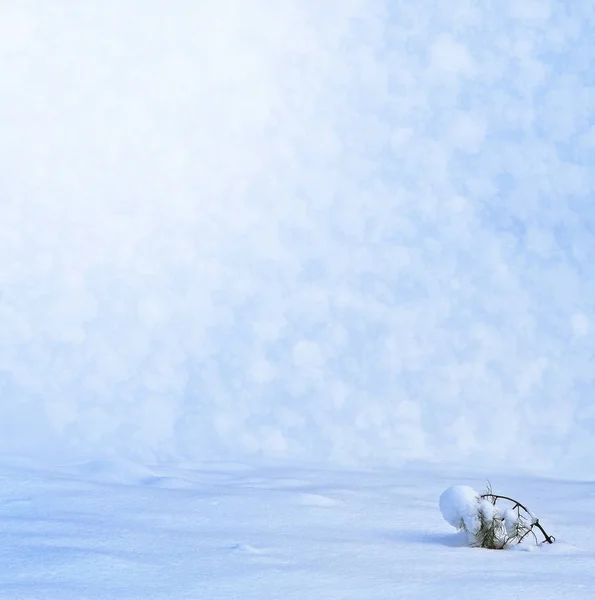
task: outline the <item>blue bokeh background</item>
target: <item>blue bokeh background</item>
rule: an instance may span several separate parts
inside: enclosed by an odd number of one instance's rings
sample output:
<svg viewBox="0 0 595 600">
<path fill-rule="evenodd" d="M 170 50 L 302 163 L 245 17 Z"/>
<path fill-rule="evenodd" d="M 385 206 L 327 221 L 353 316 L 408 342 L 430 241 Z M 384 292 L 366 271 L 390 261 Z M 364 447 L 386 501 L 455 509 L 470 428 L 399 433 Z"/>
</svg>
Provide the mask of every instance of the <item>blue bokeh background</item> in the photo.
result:
<svg viewBox="0 0 595 600">
<path fill-rule="evenodd" d="M 309 0 L 172 2 L 106 1 L 97 6 L 7 1 L 0 8 L 1 135 L 0 140 L 0 451 L 56 459 L 115 454 L 148 462 L 251 458 L 387 464 L 413 459 L 518 465 L 585 476 L 595 463 L 594 345 L 595 289 L 595 128 L 594 11 L 590 3 L 537 0 L 431 2 Z"/>
</svg>

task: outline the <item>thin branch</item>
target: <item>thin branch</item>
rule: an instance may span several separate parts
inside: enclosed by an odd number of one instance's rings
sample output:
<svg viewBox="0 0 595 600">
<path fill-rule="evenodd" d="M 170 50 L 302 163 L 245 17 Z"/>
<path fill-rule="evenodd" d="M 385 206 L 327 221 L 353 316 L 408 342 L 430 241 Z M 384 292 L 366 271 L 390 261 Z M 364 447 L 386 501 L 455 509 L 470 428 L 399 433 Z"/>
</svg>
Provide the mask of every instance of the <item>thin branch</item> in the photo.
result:
<svg viewBox="0 0 595 600">
<path fill-rule="evenodd" d="M 513 510 L 516 508 L 524 510 L 531 518 L 531 523 L 527 532 L 519 539 L 519 543 L 524 539 L 529 532 L 532 532 L 535 537 L 537 543 L 537 538 L 533 531 L 533 527 L 537 527 L 541 532 L 544 538 L 544 541 L 550 544 L 554 543 L 555 538 L 547 533 L 541 525 L 538 518 L 534 517 L 530 510 L 516 500 L 509 497 L 491 493 L 491 487 L 488 488 L 488 493 L 481 495 L 481 498 L 491 498 L 494 503 L 499 499 L 506 500 L 514 504 Z M 520 518 L 520 512 L 518 512 L 519 516 Z"/>
</svg>

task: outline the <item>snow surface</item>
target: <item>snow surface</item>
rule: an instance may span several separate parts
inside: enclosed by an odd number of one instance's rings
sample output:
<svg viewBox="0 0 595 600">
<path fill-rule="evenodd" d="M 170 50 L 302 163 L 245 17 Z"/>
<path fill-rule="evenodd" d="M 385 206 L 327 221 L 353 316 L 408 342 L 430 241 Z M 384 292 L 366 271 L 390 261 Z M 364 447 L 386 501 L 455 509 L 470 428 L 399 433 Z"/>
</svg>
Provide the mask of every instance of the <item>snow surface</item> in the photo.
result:
<svg viewBox="0 0 595 600">
<path fill-rule="evenodd" d="M 121 460 L 88 463 L 50 471 L 34 465 L 4 463 L 0 470 L 0 597 L 14 600 L 139 600 L 207 600 L 283 598 L 288 600 L 451 599 L 521 598 L 527 600 L 592 599 L 595 582 L 595 527 L 591 518 L 595 484 L 534 478 L 490 472 L 495 488 L 517 496 L 542 515 L 542 523 L 559 541 L 531 552 L 472 549 L 441 517 L 437 502 L 441 492 L 451 481 L 463 481 L 481 490 L 486 474 L 468 467 L 450 468 L 420 464 L 393 470 L 326 470 L 303 466 L 259 466 L 237 463 L 213 463 L 175 468 L 153 467 L 144 470 Z"/>
<path fill-rule="evenodd" d="M 475 524 L 471 522 L 471 519 L 477 519 L 477 515 L 481 498 L 479 493 L 469 486 L 456 485 L 448 488 L 441 494 L 439 501 L 439 506 L 444 519 L 451 525 L 457 529 L 461 529 L 464 525 L 471 532 L 476 531 Z"/>
</svg>

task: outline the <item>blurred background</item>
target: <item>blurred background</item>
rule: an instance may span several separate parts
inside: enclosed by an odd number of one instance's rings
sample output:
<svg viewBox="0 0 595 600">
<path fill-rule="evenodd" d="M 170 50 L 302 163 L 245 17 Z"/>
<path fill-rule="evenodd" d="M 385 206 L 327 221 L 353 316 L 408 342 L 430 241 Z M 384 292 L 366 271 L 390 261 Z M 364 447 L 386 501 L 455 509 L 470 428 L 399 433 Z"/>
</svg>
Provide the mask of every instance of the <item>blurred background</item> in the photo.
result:
<svg viewBox="0 0 595 600">
<path fill-rule="evenodd" d="M 176 0 L 170 3 L 130 0 L 87 3 L 2 0 L 0 14 L 0 452 L 60 461 L 102 456 L 175 463 L 225 459 L 307 461 L 343 465 L 390 465 L 413 459 L 527 467 L 533 470 L 577 475 L 595 473 L 594 334 L 595 302 L 595 10 L 590 3 L 543 0 L 459 0 L 452 2 L 376 0 Z"/>
</svg>

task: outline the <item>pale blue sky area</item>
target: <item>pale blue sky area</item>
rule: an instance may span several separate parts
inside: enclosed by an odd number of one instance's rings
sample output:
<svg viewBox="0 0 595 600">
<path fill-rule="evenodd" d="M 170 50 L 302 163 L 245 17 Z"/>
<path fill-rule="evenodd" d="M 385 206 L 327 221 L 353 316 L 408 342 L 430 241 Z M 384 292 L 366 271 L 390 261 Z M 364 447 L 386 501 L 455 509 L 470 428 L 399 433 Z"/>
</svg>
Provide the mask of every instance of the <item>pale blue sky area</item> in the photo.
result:
<svg viewBox="0 0 595 600">
<path fill-rule="evenodd" d="M 313 0 L 178 2 L 170 6 L 127 0 L 89 8 L 62 1 L 26 4 L 8 0 L 0 8 L 0 114 L 4 115 L 0 149 L 0 451 L 59 458 L 109 454 L 155 462 L 251 457 L 359 463 L 393 463 L 412 458 L 495 464 L 517 459 L 535 468 L 582 472 L 595 458 L 593 384 L 595 296 L 595 157 L 594 12 L 589 3 L 525 0 L 434 2 Z"/>
</svg>

